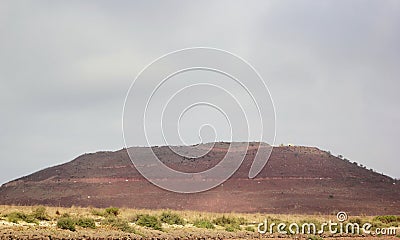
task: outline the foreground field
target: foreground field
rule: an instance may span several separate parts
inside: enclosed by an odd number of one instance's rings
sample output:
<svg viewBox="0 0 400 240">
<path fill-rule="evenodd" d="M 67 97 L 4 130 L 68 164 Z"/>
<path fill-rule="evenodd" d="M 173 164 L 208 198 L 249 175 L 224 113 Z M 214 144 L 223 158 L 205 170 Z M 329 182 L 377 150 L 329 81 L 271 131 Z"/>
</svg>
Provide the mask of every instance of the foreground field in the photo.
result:
<svg viewBox="0 0 400 240">
<path fill-rule="evenodd" d="M 364 216 L 360 217 L 352 216 L 347 221 L 361 225 L 368 222 L 372 225 L 371 234 L 351 234 L 339 233 L 333 234 L 328 231 L 321 233 L 289 234 L 279 234 L 276 227 L 272 233 L 259 234 L 257 230 L 258 224 L 264 222 L 266 218 L 272 224 L 287 223 L 285 224 L 295 223 L 299 225 L 306 223 L 313 223 L 317 226 L 324 222 L 337 221 L 336 216 L 332 215 L 284 215 L 227 213 L 229 214 L 188 211 L 150 210 L 108 208 L 104 209 L 73 207 L 69 208 L 34 206 L 0 206 L 0 239 L 7 239 L 228 239 L 290 238 L 299 239 L 352 239 L 356 238 L 363 239 L 400 239 L 400 216 Z M 386 230 L 386 235 L 374 233 L 377 229 L 391 229 L 391 233 Z"/>
</svg>

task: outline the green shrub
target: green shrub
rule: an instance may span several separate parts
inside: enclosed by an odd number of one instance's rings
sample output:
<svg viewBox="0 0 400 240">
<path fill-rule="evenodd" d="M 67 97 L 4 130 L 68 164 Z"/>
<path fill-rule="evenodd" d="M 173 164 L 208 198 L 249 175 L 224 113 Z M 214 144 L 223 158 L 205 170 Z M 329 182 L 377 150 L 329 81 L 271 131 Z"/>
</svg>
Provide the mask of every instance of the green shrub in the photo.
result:
<svg viewBox="0 0 400 240">
<path fill-rule="evenodd" d="M 385 224 L 393 223 L 398 221 L 400 217 L 398 217 L 391 215 L 386 215 L 384 216 L 377 216 L 373 219 L 376 220 L 377 220 Z"/>
<path fill-rule="evenodd" d="M 234 217 L 225 217 L 224 215 L 221 217 L 219 217 L 213 220 L 213 223 L 220 226 L 237 225 L 238 225 L 242 222 L 245 222 L 244 218 L 240 218 L 242 219 L 240 220 Z"/>
<path fill-rule="evenodd" d="M 161 215 L 160 219 L 162 223 L 163 222 L 172 225 L 174 224 L 179 225 L 184 225 L 185 223 L 184 219 L 177 214 L 176 213 L 168 212 L 163 212 Z"/>
<path fill-rule="evenodd" d="M 103 210 L 92 209 L 91 212 L 92 215 L 97 216 L 105 217 L 112 216 L 118 216 L 120 212 L 119 208 L 114 207 L 110 207 Z"/>
<path fill-rule="evenodd" d="M 201 228 L 211 229 L 215 229 L 215 227 L 213 223 L 206 219 L 199 219 L 195 221 L 193 225 L 196 227 Z"/>
<path fill-rule="evenodd" d="M 162 230 L 161 223 L 159 219 L 155 216 L 150 215 L 146 214 L 142 215 L 139 215 L 137 220 L 136 223 L 137 224 L 141 226 L 152 228 L 156 230 Z"/>
<path fill-rule="evenodd" d="M 36 220 L 32 215 L 27 215 L 24 221 L 28 223 L 33 223 L 38 224 L 37 218 Z"/>
<path fill-rule="evenodd" d="M 385 227 L 385 223 L 384 225 L 381 221 L 375 220 L 373 220 L 371 224 L 372 224 L 372 227 L 373 229 Z"/>
<path fill-rule="evenodd" d="M 47 215 L 46 211 L 46 208 L 44 207 L 39 207 L 37 208 L 33 211 L 32 216 L 33 217 L 38 220 L 45 221 L 49 221 L 50 219 L 51 218 Z"/>
<path fill-rule="evenodd" d="M 353 223 L 357 223 L 360 227 L 362 224 L 362 220 L 359 218 L 352 218 L 348 220 L 350 221 L 348 222 Z"/>
<path fill-rule="evenodd" d="M 113 207 L 108 207 L 110 208 L 106 208 L 105 211 L 107 215 L 111 215 L 118 216 L 119 214 L 119 208 Z"/>
<path fill-rule="evenodd" d="M 84 228 L 90 228 L 95 229 L 96 227 L 96 225 L 94 219 L 90 218 L 80 218 L 76 221 L 76 225 L 77 225 Z"/>
<path fill-rule="evenodd" d="M 135 229 L 130 226 L 128 222 L 128 221 L 114 217 L 108 217 L 102 221 L 102 224 L 107 225 L 118 230 L 125 232 L 132 233 L 136 233 Z"/>
<path fill-rule="evenodd" d="M 64 217 L 60 218 L 57 222 L 57 227 L 63 229 L 73 231 L 77 230 L 75 228 L 75 221 L 72 219 L 68 217 Z"/>
<path fill-rule="evenodd" d="M 26 216 L 24 213 L 18 212 L 12 212 L 10 213 L 5 215 L 5 216 L 9 222 L 16 223 L 18 223 L 20 221 L 25 221 L 23 220 L 27 217 Z"/>
<path fill-rule="evenodd" d="M 5 216 L 9 222 L 16 223 L 20 222 L 18 221 L 23 221 L 29 223 L 38 223 L 36 219 L 31 215 L 28 215 L 24 213 L 20 212 L 12 212 L 6 215 Z"/>
</svg>

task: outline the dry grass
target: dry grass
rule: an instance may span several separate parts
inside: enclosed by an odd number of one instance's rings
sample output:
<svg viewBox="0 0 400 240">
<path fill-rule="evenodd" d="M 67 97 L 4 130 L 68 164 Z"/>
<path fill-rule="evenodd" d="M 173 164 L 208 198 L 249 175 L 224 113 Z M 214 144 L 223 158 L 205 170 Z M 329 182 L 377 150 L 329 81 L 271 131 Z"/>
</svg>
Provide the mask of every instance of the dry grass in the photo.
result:
<svg viewBox="0 0 400 240">
<path fill-rule="evenodd" d="M 118 216 L 125 219 L 130 219 L 139 214 L 160 215 L 164 212 L 169 211 L 177 214 L 184 218 L 187 222 L 192 222 L 198 219 L 208 219 L 210 220 L 224 216 L 226 217 L 243 218 L 250 223 L 261 223 L 265 218 L 274 219 L 278 219 L 285 222 L 299 222 L 307 220 L 314 220 L 320 222 L 331 220 L 336 220 L 336 215 L 322 215 L 318 214 L 314 215 L 298 215 L 276 214 L 254 213 L 216 213 L 210 212 L 188 211 L 182 211 L 166 209 L 153 210 L 147 209 L 142 209 L 120 208 L 120 212 Z M 104 212 L 105 208 L 79 207 L 73 206 L 68 208 L 64 207 L 55 207 L 45 206 L 47 213 L 53 219 L 60 217 L 58 215 L 66 214 L 77 217 L 92 217 L 94 216 L 93 212 Z M 41 206 L 26 206 L 4 205 L 0 205 L 0 216 L 13 212 L 22 212 L 28 214 Z M 365 221 L 374 221 L 375 216 L 350 216 L 350 218 L 359 218 Z"/>
<path fill-rule="evenodd" d="M 75 234 L 78 238 L 82 234 L 90 235 L 106 233 L 113 231 L 115 235 L 122 234 L 130 234 L 139 237 L 158 237 L 163 236 L 166 238 L 185 237 L 189 236 L 194 237 L 202 237 L 206 236 L 210 238 L 214 237 L 223 236 L 227 238 L 258 238 L 257 225 L 267 219 L 272 222 L 299 223 L 310 222 L 317 223 L 328 222 L 329 220 L 336 221 L 336 215 L 294 215 L 272 214 L 254 213 L 250 214 L 240 213 L 220 213 L 189 211 L 180 211 L 165 209 L 156 210 L 120 208 L 117 215 L 108 213 L 105 209 L 86 207 L 45 207 L 48 221 L 37 221 L 41 223 L 8 223 L 7 214 L 14 213 L 22 213 L 30 216 L 39 206 L 8 206 L 0 205 L 0 219 L 3 223 L 0 227 L 0 232 L 7 230 L 6 232 L 12 230 L 21 233 L 25 231 L 32 231 L 39 235 L 41 232 L 58 234 L 69 230 L 63 230 L 57 229 L 57 222 L 60 218 L 67 217 L 73 219 L 93 219 L 96 224 L 96 230 L 77 226 Z M 138 216 L 148 215 L 155 216 L 159 219 L 161 215 L 166 212 L 173 213 L 184 219 L 184 226 L 163 224 L 161 229 L 141 226 L 134 224 L 134 219 L 138 219 Z M 381 226 L 398 226 L 400 220 L 390 224 L 379 222 L 379 218 L 371 216 L 350 216 L 349 221 L 369 222 Z M 193 225 L 197 220 L 205 220 L 214 223 L 215 229 L 198 228 Z M 233 220 L 236 225 L 230 223 L 226 225 L 217 223 L 220 218 Z"/>
<path fill-rule="evenodd" d="M 125 219 L 131 219 L 139 214 L 146 214 L 159 216 L 164 212 L 169 211 L 177 214 L 183 218 L 189 223 L 199 219 L 205 219 L 212 220 L 223 216 L 237 218 L 244 218 L 249 223 L 261 223 L 265 218 L 279 220 L 285 222 L 301 222 L 306 220 L 310 220 L 319 222 L 323 222 L 331 220 L 336 220 L 336 215 L 298 215 L 276 214 L 254 213 L 216 213 L 210 212 L 188 211 L 181 211 L 166 209 L 153 210 L 147 209 L 140 209 L 120 208 L 118 217 Z M 72 217 L 99 217 L 93 212 L 104 212 L 104 208 L 80 207 L 73 206 L 68 208 L 62 207 L 52 207 L 46 206 L 46 211 L 50 218 L 55 219 L 64 214 L 68 214 Z M 0 216 L 2 216 L 12 212 L 22 212 L 28 214 L 30 213 L 40 206 L 26 206 L 4 205 L 0 205 Z M 350 218 L 359 218 L 363 221 L 374 221 L 375 216 L 350 216 Z"/>
</svg>

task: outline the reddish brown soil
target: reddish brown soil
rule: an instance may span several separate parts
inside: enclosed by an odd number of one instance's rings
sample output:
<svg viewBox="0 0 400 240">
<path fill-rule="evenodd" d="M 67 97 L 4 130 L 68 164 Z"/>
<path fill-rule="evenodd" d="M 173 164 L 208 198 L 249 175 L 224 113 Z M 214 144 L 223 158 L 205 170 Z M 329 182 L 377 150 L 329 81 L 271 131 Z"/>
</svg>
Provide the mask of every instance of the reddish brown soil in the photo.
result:
<svg viewBox="0 0 400 240">
<path fill-rule="evenodd" d="M 138 173 L 131 162 L 125 149 L 114 152 L 101 152 L 83 155 L 70 162 L 43 170 L 3 185 L 0 189 L 0 204 L 9 204 L 32 205 L 39 204 L 61 206 L 85 206 L 106 207 L 111 206 L 158 209 L 163 208 L 223 212 L 257 212 L 291 214 L 313 214 L 317 213 L 330 214 L 340 210 L 352 215 L 374 215 L 393 214 L 400 215 L 400 182 L 336 157 L 316 148 L 295 146 L 275 147 L 267 164 L 256 178 L 248 179 L 248 173 L 258 145 L 254 143 L 248 151 L 242 166 L 227 182 L 209 191 L 193 194 L 179 194 L 163 190 L 151 184 Z M 228 143 L 218 143 L 210 153 L 200 159 L 190 159 L 179 157 L 166 147 L 154 148 L 155 153 L 170 167 L 188 172 L 197 172 L 210 168 L 219 162 L 226 153 Z"/>
</svg>

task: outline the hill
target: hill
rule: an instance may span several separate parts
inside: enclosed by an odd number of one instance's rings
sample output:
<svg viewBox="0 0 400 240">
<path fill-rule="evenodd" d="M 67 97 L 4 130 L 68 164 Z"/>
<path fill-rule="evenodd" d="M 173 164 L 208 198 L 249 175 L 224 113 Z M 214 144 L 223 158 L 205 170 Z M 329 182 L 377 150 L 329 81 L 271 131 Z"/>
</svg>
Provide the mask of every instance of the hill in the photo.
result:
<svg viewBox="0 0 400 240">
<path fill-rule="evenodd" d="M 236 173 L 228 181 L 213 189 L 205 192 L 193 194 L 182 194 L 170 192 L 154 186 L 141 176 L 130 161 L 126 149 L 113 152 L 101 152 L 85 154 L 67 163 L 45 169 L 7 183 L 0 187 L 0 204 L 70 206 L 85 206 L 104 207 L 113 206 L 135 208 L 190 210 L 221 212 L 255 212 L 297 214 L 313 214 L 317 213 L 330 214 L 340 210 L 353 215 L 365 214 L 369 215 L 400 214 L 400 182 L 391 178 L 332 155 L 315 147 L 291 146 L 274 147 L 268 163 L 254 179 L 247 178 L 251 164 L 258 147 L 258 143 L 251 143 L 243 163 Z M 210 168 L 219 162 L 226 153 L 229 143 L 216 143 L 213 149 L 201 159 L 184 158 L 176 155 L 167 147 L 153 147 L 154 152 L 168 167 L 188 172 L 198 172 Z"/>
</svg>

